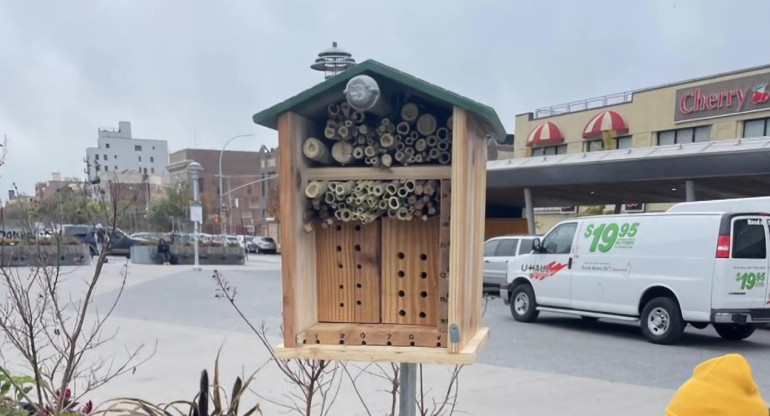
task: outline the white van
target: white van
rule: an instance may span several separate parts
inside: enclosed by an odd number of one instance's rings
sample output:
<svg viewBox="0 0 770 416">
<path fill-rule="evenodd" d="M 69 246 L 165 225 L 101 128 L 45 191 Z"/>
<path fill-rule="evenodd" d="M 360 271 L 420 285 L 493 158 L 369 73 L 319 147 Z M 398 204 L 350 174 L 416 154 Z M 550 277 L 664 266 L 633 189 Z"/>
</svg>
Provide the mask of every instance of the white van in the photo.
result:
<svg viewBox="0 0 770 416">
<path fill-rule="evenodd" d="M 757 324 L 770 322 L 770 294 L 767 276 L 770 265 L 768 251 L 770 214 L 702 213 L 654 214 L 601 216 L 572 219 L 558 224 L 542 238 L 533 241 L 533 253 L 510 260 L 504 299 L 510 303 L 512 315 L 517 321 L 530 322 L 536 319 L 540 311 L 559 312 L 581 316 L 590 320 L 606 318 L 640 322 L 643 335 L 653 343 L 672 344 L 680 338 L 687 323 L 701 329 L 711 323 L 724 339 L 738 340 L 750 337 Z"/>
<path fill-rule="evenodd" d="M 668 213 L 679 212 L 759 212 L 766 213 L 770 212 L 770 197 L 755 197 L 753 198 L 743 198 L 719 200 L 714 200 L 687 202 L 677 204 L 668 209 Z"/>
</svg>

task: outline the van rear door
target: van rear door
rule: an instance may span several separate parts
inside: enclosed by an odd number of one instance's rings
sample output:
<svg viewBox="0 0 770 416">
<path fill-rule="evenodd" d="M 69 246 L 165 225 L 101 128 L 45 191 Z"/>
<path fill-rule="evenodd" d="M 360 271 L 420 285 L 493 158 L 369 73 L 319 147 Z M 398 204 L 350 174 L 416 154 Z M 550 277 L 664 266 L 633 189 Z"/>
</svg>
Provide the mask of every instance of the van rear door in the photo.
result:
<svg viewBox="0 0 770 416">
<path fill-rule="evenodd" d="M 733 216 L 729 221 L 729 234 L 726 235 L 727 227 L 722 226 L 717 249 L 716 273 L 714 282 L 713 307 L 717 309 L 755 309 L 769 307 L 767 277 L 770 266 L 768 258 L 770 235 L 768 231 L 768 217 L 739 215 Z"/>
</svg>

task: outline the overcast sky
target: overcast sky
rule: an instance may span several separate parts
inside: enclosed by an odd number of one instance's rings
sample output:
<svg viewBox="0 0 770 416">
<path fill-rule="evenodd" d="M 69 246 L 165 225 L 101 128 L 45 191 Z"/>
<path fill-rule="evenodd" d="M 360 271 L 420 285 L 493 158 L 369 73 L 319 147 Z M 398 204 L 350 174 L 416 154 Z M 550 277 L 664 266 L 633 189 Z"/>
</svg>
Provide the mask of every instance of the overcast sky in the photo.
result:
<svg viewBox="0 0 770 416">
<path fill-rule="evenodd" d="M 647 1 L 511 1 L 417 1 L 263 1 L 133 0 L 55 1 L 0 1 L 0 130 L 9 136 L 6 164 L 0 168 L 0 198 L 5 199 L 13 181 L 26 193 L 34 193 L 34 182 L 49 179 L 51 172 L 83 177 L 85 148 L 96 145 L 97 127 L 116 127 L 119 120 L 131 121 L 134 137 L 168 140 L 170 152 L 187 147 L 220 148 L 227 139 L 237 134 L 256 134 L 256 138 L 240 139 L 233 149 L 257 150 L 261 144 L 276 145 L 276 133 L 252 124 L 250 115 L 322 81 L 322 75 L 308 68 L 318 53 L 336 41 L 358 60 L 375 59 L 496 108 L 508 132 L 513 132 L 514 115 L 544 106 L 768 63 L 770 1 L 651 0 Z"/>
</svg>

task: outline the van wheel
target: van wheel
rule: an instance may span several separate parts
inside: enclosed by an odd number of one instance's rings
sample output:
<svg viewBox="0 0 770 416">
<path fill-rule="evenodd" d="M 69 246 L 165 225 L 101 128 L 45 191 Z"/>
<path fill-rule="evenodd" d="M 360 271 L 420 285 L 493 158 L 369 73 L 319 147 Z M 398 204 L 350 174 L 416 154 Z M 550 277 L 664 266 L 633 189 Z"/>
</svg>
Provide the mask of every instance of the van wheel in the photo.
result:
<svg viewBox="0 0 770 416">
<path fill-rule="evenodd" d="M 581 316 L 581 317 L 583 321 L 591 323 L 596 322 L 600 319 L 599 318 L 590 316 Z"/>
<path fill-rule="evenodd" d="M 716 331 L 723 339 L 736 341 L 743 340 L 747 338 L 753 334 L 755 330 L 755 326 L 751 325 L 727 324 L 721 324 L 715 323 L 714 327 Z"/>
<path fill-rule="evenodd" d="M 523 284 L 518 286 L 512 291 L 510 305 L 511 312 L 514 319 L 519 322 L 532 322 L 536 320 L 539 314 L 539 310 L 537 312 L 534 292 L 531 286 L 527 284 Z"/>
<path fill-rule="evenodd" d="M 706 328 L 709 324 L 706 322 L 689 322 L 690 325 L 697 329 L 701 330 Z"/>
<path fill-rule="evenodd" d="M 667 297 L 661 297 L 650 300 L 643 309 L 641 317 L 641 327 L 643 335 L 652 343 L 669 345 L 678 342 L 684 332 L 685 322 L 682 320 L 680 307 L 676 301 Z"/>
</svg>

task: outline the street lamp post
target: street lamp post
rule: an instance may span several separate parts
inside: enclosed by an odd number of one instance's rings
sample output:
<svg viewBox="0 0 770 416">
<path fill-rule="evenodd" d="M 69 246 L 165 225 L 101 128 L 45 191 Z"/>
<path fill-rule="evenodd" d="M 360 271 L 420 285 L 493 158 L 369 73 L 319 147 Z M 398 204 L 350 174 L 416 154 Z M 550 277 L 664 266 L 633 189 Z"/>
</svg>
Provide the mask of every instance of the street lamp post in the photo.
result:
<svg viewBox="0 0 770 416">
<path fill-rule="evenodd" d="M 188 164 L 187 169 L 189 171 L 193 185 L 193 196 L 194 200 L 190 210 L 190 215 L 191 219 L 194 223 L 194 263 L 193 270 L 198 271 L 202 270 L 199 264 L 199 231 L 200 223 L 202 220 L 202 207 L 199 198 L 199 175 L 203 168 L 199 163 L 193 161 Z"/>
<path fill-rule="evenodd" d="M 224 193 L 223 188 L 222 165 L 222 160 L 223 156 L 226 146 L 234 140 L 238 138 L 245 137 L 254 137 L 254 135 L 248 134 L 238 135 L 231 138 L 225 143 L 220 153 L 219 162 L 219 206 L 221 229 L 221 234 L 224 235 L 225 233 L 225 223 L 221 220 L 221 215 L 223 203 L 223 197 Z"/>
</svg>

